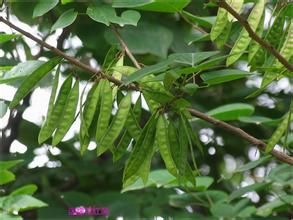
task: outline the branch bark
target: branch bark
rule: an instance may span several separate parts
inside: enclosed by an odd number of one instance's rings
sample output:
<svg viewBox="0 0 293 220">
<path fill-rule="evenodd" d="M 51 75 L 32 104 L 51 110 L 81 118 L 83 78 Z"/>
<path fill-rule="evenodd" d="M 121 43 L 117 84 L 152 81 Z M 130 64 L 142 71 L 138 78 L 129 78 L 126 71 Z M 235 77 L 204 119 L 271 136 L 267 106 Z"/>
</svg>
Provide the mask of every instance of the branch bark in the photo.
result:
<svg viewBox="0 0 293 220">
<path fill-rule="evenodd" d="M 123 82 L 114 78 L 113 76 L 106 75 L 101 72 L 94 69 L 93 68 L 82 63 L 78 60 L 73 57 L 69 56 L 60 50 L 35 37 L 31 34 L 14 25 L 2 17 L 0 15 L 0 22 L 2 22 L 19 32 L 36 42 L 50 50 L 54 53 L 62 57 L 68 61 L 72 64 L 92 74 L 99 74 L 100 76 L 105 78 L 112 82 L 118 86 L 123 86 Z M 194 109 L 188 108 L 188 110 L 192 115 L 226 130 L 233 134 L 237 135 L 241 137 L 251 143 L 255 145 L 261 150 L 265 149 L 266 144 L 260 140 L 254 137 L 247 133 L 243 130 L 209 116 L 199 111 Z M 137 67 L 140 69 L 141 67 L 121 37 L 117 29 L 114 29 L 121 45 L 127 54 Z M 293 165 L 293 157 L 291 157 L 282 152 L 276 150 L 272 150 L 271 154 L 278 159 L 283 162 Z M 129 89 L 139 91 L 139 86 L 132 84 L 126 88 Z"/>
<path fill-rule="evenodd" d="M 254 32 L 247 21 L 239 14 L 224 0 L 218 0 L 217 2 L 218 6 L 226 10 L 227 11 L 236 18 L 239 22 L 246 30 L 251 38 L 264 48 L 279 60 L 289 71 L 293 71 L 293 65 L 288 62 L 274 47 L 267 42 L 265 41 Z"/>
</svg>

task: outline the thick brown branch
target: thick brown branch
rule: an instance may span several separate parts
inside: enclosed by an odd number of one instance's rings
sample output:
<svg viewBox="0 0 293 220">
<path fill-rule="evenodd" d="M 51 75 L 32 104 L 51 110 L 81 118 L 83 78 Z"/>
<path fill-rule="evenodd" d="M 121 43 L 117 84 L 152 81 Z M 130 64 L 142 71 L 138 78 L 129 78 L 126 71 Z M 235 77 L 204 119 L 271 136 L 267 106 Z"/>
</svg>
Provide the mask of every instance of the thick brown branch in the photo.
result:
<svg viewBox="0 0 293 220">
<path fill-rule="evenodd" d="M 249 34 L 250 37 L 274 56 L 290 71 L 293 71 L 293 65 L 288 62 L 274 47 L 267 42 L 265 41 L 254 32 L 247 21 L 240 15 L 224 0 L 218 0 L 217 3 L 219 7 L 223 8 L 228 11 L 231 15 L 233 15 L 246 30 Z"/>
<path fill-rule="evenodd" d="M 123 82 L 114 78 L 114 77 L 106 75 L 94 69 L 93 68 L 82 63 L 78 60 L 66 54 L 54 47 L 39 39 L 35 37 L 29 33 L 14 25 L 2 17 L 0 15 L 0 22 L 2 22 L 26 36 L 36 42 L 50 50 L 54 53 L 62 57 L 67 60 L 74 65 L 92 74 L 98 74 L 118 86 L 123 86 Z M 221 128 L 225 129 L 231 133 L 239 136 L 251 143 L 257 146 L 262 150 L 265 148 L 266 144 L 260 140 L 255 138 L 247 133 L 241 129 L 209 116 L 197 110 L 189 108 L 188 111 L 194 116 L 202 119 Z M 272 155 L 281 161 L 293 165 L 293 158 L 279 151 L 273 150 L 271 153 Z M 117 36 L 121 44 L 121 45 L 126 52 L 129 57 L 133 57 L 130 59 L 135 63 L 136 67 L 140 69 L 141 67 L 121 37 L 118 32 Z M 132 83 L 128 88 L 132 90 L 139 90 L 139 87 Z"/>
</svg>

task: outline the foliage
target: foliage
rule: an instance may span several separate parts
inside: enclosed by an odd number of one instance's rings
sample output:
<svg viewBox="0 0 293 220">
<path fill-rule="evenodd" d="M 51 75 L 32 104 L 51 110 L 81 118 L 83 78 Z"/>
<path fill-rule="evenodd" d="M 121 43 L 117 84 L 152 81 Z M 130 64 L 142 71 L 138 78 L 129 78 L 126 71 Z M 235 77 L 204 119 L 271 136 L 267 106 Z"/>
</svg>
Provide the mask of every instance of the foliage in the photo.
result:
<svg viewBox="0 0 293 220">
<path fill-rule="evenodd" d="M 277 145 L 285 149 L 284 154 L 291 155 L 292 146 L 292 72 L 275 57 L 270 48 L 263 48 L 249 33 L 226 9 L 217 7 L 218 0 L 209 2 L 185 0 L 172 1 L 146 0 L 128 1 L 124 0 L 102 1 L 40 0 L 36 2 L 7 1 L 3 7 L 22 22 L 36 26 L 43 36 L 38 54 L 33 54 L 32 46 L 24 37 L 35 38 L 24 31 L 19 34 L 0 33 L 0 44 L 5 56 L 0 58 L 0 84 L 11 85 L 17 89 L 14 98 L 0 101 L 1 108 L 0 117 L 10 114 L 13 121 L 13 111 L 24 112 L 28 105 L 25 99 L 35 93 L 37 87 L 50 87 L 51 91 L 47 113 L 41 125 L 36 125 L 20 117 L 17 127 L 5 128 L 18 130 L 15 138 L 29 148 L 24 154 L 15 155 L 9 154 L 10 143 L 3 158 L 23 159 L 28 166 L 34 158 L 33 148 L 49 145 L 48 160 L 61 165 L 51 169 L 43 167 L 18 171 L 23 174 L 28 171 L 27 180 L 35 181 L 37 185 L 25 185 L 23 180 L 18 182 L 24 186 L 1 198 L 0 215 L 12 219 L 15 212 L 41 207 L 45 204 L 30 195 L 36 191 L 36 186 L 42 186 L 38 197 L 50 205 L 37 211 L 38 218 L 68 218 L 66 208 L 74 206 L 97 204 L 110 207 L 110 219 L 119 216 L 137 218 L 169 215 L 178 218 L 202 219 L 271 217 L 277 215 L 282 220 L 292 214 L 292 178 L 290 165 L 275 162 L 273 156 Z M 290 64 L 292 60 L 292 3 L 285 1 L 256 1 L 226 0 L 236 12 L 247 18 L 247 23 L 260 38 L 270 44 Z M 262 138 L 267 145 L 257 161 L 249 161 L 244 156 L 250 147 L 240 136 L 261 148 L 260 143 Z M 5 184 L 15 179 L 14 174 L 8 170 L 20 160 L 0 162 L 1 184 Z M 280 79 L 287 79 L 289 90 L 273 92 L 272 86 L 278 83 Z M 260 104 L 261 97 L 269 94 L 275 105 L 274 110 Z M 75 37 L 81 40 L 82 47 L 72 49 L 64 46 Z M 58 35 L 57 49 L 45 44 L 46 37 Z M 64 139 L 69 130 L 75 126 L 79 121 L 79 131 L 69 140 Z M 219 129 L 228 126 L 223 122 L 229 122 L 234 128 L 239 137 Z M 244 85 L 255 79 L 261 79 L 260 87 L 256 89 Z M 225 164 L 231 154 L 236 165 L 232 171 Z M 265 9 L 271 10 L 270 25 L 265 25 Z M 253 173 L 262 168 L 269 172 L 259 178 Z M 253 193 L 261 197 L 256 205 L 249 198 Z M 192 114 L 191 108 L 200 109 L 205 116 Z M 251 184 L 243 184 L 250 174 L 254 178 Z M 57 155 L 49 153 L 61 148 L 61 153 Z M 210 171 L 208 177 L 203 170 L 207 165 Z M 255 137 L 250 139 L 243 129 Z M 208 125 L 211 117 L 215 126 Z M 95 154 L 91 149 L 91 145 L 95 145 Z M 18 50 L 22 48 L 23 60 Z M 211 134 L 202 134 L 208 130 Z M 97 62 L 98 69 L 93 63 Z"/>
</svg>

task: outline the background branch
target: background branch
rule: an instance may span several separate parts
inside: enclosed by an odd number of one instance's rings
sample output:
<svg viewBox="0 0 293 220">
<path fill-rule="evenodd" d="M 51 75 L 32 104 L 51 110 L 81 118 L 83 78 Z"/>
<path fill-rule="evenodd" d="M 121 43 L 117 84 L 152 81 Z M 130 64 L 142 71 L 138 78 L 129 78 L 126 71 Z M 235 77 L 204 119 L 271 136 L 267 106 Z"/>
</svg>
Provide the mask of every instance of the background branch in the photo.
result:
<svg viewBox="0 0 293 220">
<path fill-rule="evenodd" d="M 239 14 L 224 0 L 218 0 L 217 2 L 218 6 L 226 10 L 227 11 L 236 18 L 239 22 L 246 30 L 251 38 L 264 48 L 279 60 L 289 71 L 293 71 L 293 65 L 288 62 L 274 47 L 267 42 L 265 41 L 254 32 L 247 21 Z"/>
<path fill-rule="evenodd" d="M 74 57 L 69 56 L 60 50 L 54 47 L 39 39 L 27 32 L 16 26 L 2 17 L 0 15 L 0 22 L 2 22 L 19 32 L 36 42 L 50 50 L 54 53 L 62 57 L 67 60 L 72 64 L 92 74 L 98 74 L 102 77 L 107 79 L 112 82 L 118 86 L 123 87 L 123 82 L 111 76 L 103 74 L 102 72 L 98 71 L 74 58 Z M 251 143 L 255 145 L 261 150 L 265 149 L 266 144 L 260 140 L 250 135 L 241 129 L 224 122 L 216 119 L 205 114 L 199 111 L 194 109 L 188 108 L 188 110 L 192 115 L 226 130 L 233 134 L 235 134 L 241 137 Z M 115 27 L 113 30 L 116 32 L 116 35 L 122 47 L 130 58 L 134 64 L 139 70 L 141 67 L 121 37 L 121 36 Z M 284 162 L 293 165 L 293 157 L 291 157 L 282 152 L 276 150 L 272 150 L 271 155 Z M 130 84 L 127 89 L 139 91 L 139 87 L 134 84 Z"/>
</svg>

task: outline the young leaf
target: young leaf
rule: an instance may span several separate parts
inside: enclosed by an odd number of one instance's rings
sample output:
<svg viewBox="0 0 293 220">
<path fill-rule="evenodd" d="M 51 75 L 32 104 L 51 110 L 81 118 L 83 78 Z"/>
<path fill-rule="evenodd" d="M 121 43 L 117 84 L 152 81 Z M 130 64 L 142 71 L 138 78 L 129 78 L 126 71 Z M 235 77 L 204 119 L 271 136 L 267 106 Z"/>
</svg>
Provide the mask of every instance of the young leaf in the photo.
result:
<svg viewBox="0 0 293 220">
<path fill-rule="evenodd" d="M 153 11 L 160 12 L 167 12 L 171 13 L 175 12 L 180 11 L 190 3 L 190 0 L 175 0 L 177 1 L 171 0 L 166 0 L 162 1 L 158 0 L 144 0 L 140 1 L 126 0 L 114 0 L 112 6 L 118 8 L 137 8 L 141 10 Z"/>
<path fill-rule="evenodd" d="M 136 11 L 130 10 L 125 11 L 121 14 L 121 18 L 117 16 L 114 8 L 113 8 L 109 5 L 102 5 L 104 4 L 97 6 L 92 6 L 88 7 L 87 12 L 88 16 L 95 21 L 102 23 L 108 26 L 112 23 L 114 23 L 118 24 L 122 26 L 127 25 L 131 25 L 136 26 L 140 18 L 140 13 Z"/>
<path fill-rule="evenodd" d="M 58 19 L 54 24 L 51 29 L 51 33 L 52 32 L 57 29 L 60 28 L 64 28 L 72 24 L 75 20 L 77 18 L 78 12 L 75 12 L 74 9 L 70 9 L 66 11 L 58 18 Z"/>
<path fill-rule="evenodd" d="M 54 57 L 56 58 L 53 58 L 47 62 L 43 64 L 29 75 L 22 83 L 18 89 L 14 97 L 9 106 L 10 108 L 14 108 L 37 84 L 45 75 L 49 72 L 60 62 L 62 58 L 58 57 Z"/>
<path fill-rule="evenodd" d="M 202 73 L 200 76 L 204 81 L 206 83 L 210 85 L 214 85 L 223 83 L 239 79 L 252 75 L 252 73 L 245 71 L 234 69 L 226 69 L 222 70 L 219 70 Z"/>
<path fill-rule="evenodd" d="M 59 0 L 38 0 L 38 2 L 35 7 L 33 13 L 33 18 L 38 17 L 43 15 L 52 9 L 58 4 Z"/>
</svg>

